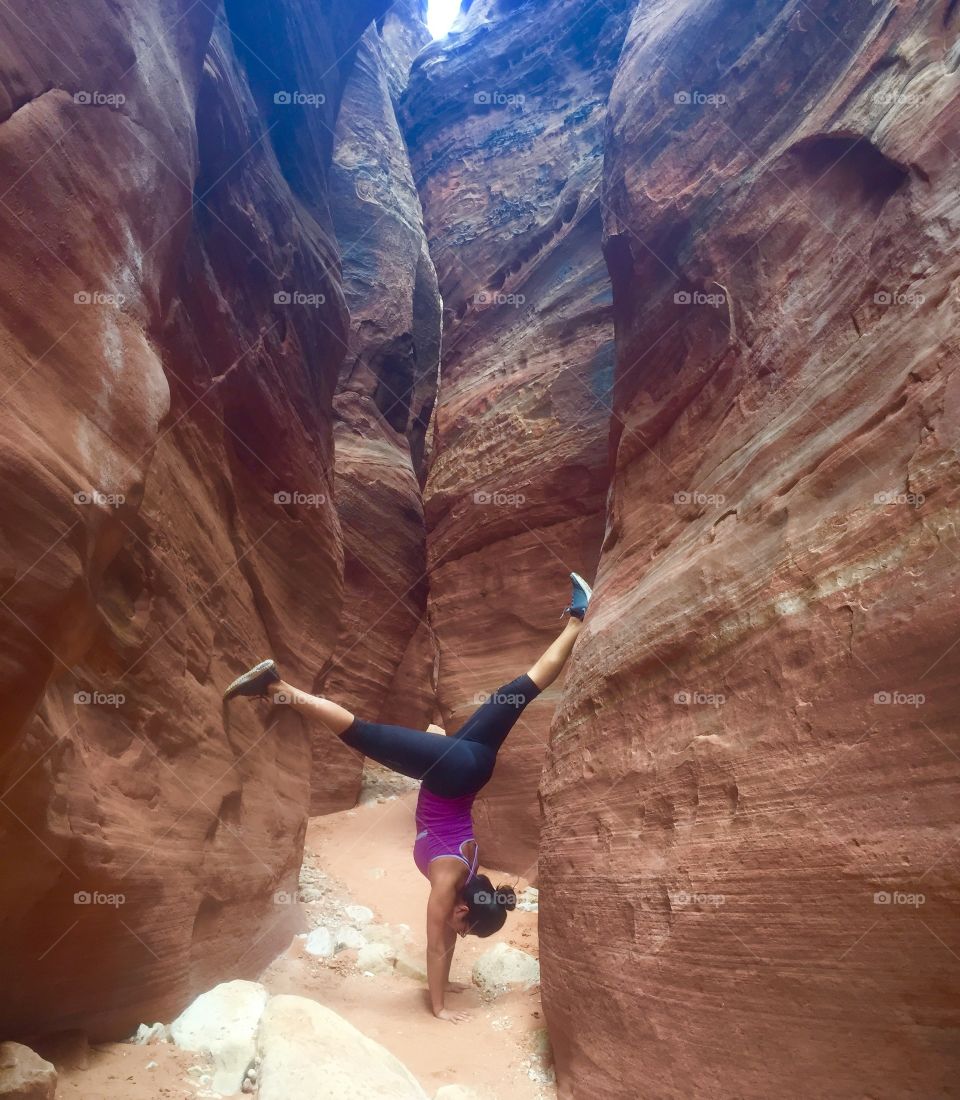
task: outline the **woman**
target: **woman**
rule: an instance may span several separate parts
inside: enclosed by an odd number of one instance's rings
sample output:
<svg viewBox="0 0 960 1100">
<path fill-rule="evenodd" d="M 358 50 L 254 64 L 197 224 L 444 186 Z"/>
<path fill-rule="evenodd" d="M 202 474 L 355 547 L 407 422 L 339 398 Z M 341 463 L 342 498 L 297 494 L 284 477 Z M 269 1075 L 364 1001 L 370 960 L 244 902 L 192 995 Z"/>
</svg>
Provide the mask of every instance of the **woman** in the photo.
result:
<svg viewBox="0 0 960 1100">
<path fill-rule="evenodd" d="M 478 874 L 479 852 L 470 815 L 476 795 L 492 776 L 497 753 L 525 706 L 556 680 L 572 650 L 592 593 L 588 584 L 574 572 L 572 601 L 565 611 L 570 617 L 560 635 L 528 672 L 500 688 L 450 737 L 437 727 L 424 731 L 364 721 L 334 702 L 299 691 L 283 681 L 273 660 L 265 660 L 234 681 L 224 692 L 225 701 L 240 696 L 278 696 L 304 716 L 318 720 L 351 747 L 395 771 L 422 781 L 416 812 L 415 863 L 431 885 L 427 909 L 427 968 L 431 1007 L 436 1017 L 456 1023 L 466 1018 L 465 1014 L 444 1009 L 444 993 L 459 990 L 448 982 L 457 937 L 469 934 L 486 937 L 500 930 L 517 900 L 510 886 L 494 888 L 488 876 Z"/>
</svg>

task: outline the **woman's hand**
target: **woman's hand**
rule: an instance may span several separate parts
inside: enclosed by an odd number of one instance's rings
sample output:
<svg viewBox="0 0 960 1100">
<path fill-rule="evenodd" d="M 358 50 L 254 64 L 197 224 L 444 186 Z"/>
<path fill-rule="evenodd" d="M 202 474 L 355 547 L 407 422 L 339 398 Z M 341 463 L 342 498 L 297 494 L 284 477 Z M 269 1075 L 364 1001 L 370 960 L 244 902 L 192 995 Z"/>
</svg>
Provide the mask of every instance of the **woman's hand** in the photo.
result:
<svg viewBox="0 0 960 1100">
<path fill-rule="evenodd" d="M 456 1024 L 468 1020 L 470 1017 L 468 1013 L 459 1011 L 453 1011 L 446 1009 L 442 1009 L 434 1013 L 437 1019 L 448 1021 Z"/>
</svg>

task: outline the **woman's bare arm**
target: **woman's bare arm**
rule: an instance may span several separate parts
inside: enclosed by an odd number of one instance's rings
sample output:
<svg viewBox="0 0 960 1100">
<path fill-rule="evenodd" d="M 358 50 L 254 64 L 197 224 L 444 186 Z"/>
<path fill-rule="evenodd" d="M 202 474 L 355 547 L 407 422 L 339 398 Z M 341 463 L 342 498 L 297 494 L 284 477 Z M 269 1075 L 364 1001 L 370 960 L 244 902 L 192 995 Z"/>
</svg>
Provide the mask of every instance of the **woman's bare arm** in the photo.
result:
<svg viewBox="0 0 960 1100">
<path fill-rule="evenodd" d="M 467 1018 L 466 1014 L 447 1010 L 444 1005 L 444 998 L 457 937 L 455 932 L 449 925 L 448 921 L 456 900 L 456 881 L 445 877 L 433 882 L 427 908 L 427 974 L 431 1009 L 436 1017 L 456 1023 Z"/>
</svg>

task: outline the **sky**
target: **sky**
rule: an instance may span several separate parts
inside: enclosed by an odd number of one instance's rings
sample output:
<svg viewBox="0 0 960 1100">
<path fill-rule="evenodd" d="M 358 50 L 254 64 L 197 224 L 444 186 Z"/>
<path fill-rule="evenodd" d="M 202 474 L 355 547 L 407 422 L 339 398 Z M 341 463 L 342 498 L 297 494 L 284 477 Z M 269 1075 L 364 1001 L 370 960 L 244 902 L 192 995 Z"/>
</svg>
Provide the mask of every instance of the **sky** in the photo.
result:
<svg viewBox="0 0 960 1100">
<path fill-rule="evenodd" d="M 427 21 L 429 30 L 435 38 L 443 37 L 447 32 L 458 14 L 461 0 L 429 0 Z"/>
</svg>

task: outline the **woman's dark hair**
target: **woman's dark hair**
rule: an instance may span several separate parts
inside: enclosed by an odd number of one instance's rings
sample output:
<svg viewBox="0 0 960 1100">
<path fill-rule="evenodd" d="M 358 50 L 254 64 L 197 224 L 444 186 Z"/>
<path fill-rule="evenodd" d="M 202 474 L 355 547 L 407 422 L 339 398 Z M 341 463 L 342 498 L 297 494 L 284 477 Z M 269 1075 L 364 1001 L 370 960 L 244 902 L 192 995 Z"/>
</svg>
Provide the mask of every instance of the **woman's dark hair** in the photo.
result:
<svg viewBox="0 0 960 1100">
<path fill-rule="evenodd" d="M 469 907 L 468 921 L 470 933 L 482 938 L 486 938 L 500 930 L 505 922 L 507 912 L 515 909 L 517 900 L 514 889 L 508 885 L 501 885 L 495 888 L 487 875 L 479 874 L 470 879 L 460 890 L 460 900 Z"/>
</svg>

